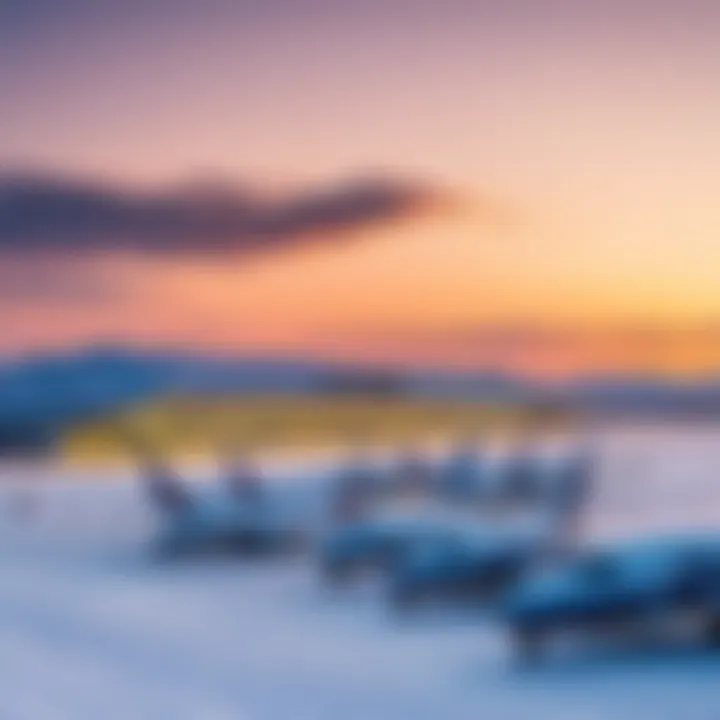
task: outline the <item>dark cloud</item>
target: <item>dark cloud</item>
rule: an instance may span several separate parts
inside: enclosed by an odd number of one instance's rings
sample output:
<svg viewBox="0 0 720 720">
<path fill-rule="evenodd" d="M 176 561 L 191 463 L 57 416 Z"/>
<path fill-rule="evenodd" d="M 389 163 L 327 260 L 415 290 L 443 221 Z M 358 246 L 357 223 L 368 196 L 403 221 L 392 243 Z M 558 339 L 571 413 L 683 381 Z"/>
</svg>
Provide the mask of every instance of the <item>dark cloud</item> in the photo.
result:
<svg viewBox="0 0 720 720">
<path fill-rule="evenodd" d="M 302 243 L 341 241 L 354 231 L 372 225 L 414 218 L 446 203 L 451 198 L 435 187 L 418 182 L 381 179 L 362 180 L 280 198 L 262 197 L 226 183 L 205 184 L 152 192 L 130 190 L 95 181 L 81 181 L 59 175 L 0 175 L 0 252 L 25 255 L 35 253 L 79 254 L 117 252 L 143 254 L 239 254 L 280 249 Z"/>
<path fill-rule="evenodd" d="M 98 262 L 91 260 L 83 261 L 76 258 L 34 257 L 8 256 L 0 260 L 0 301 L 9 301 L 14 304 L 33 304 L 51 302 L 65 306 L 91 303 L 96 306 L 116 300 L 123 296 L 122 287 L 115 264 Z"/>
</svg>

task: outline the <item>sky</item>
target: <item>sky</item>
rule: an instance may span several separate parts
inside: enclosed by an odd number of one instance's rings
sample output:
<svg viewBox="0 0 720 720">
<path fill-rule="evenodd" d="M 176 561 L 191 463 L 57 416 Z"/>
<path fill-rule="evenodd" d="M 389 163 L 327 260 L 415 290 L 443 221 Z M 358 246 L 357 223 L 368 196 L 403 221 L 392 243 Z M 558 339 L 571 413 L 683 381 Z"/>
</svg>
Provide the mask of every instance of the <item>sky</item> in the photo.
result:
<svg viewBox="0 0 720 720">
<path fill-rule="evenodd" d="M 720 367 L 720 294 L 716 292 L 720 252 L 720 132 L 720 5 L 713 0 L 363 0 L 3 0 L 0 14 L 0 353 L 9 354 L 106 342 L 168 345 L 220 353 L 297 356 L 470 368 L 496 368 L 546 376 L 610 371 L 705 374 Z"/>
</svg>

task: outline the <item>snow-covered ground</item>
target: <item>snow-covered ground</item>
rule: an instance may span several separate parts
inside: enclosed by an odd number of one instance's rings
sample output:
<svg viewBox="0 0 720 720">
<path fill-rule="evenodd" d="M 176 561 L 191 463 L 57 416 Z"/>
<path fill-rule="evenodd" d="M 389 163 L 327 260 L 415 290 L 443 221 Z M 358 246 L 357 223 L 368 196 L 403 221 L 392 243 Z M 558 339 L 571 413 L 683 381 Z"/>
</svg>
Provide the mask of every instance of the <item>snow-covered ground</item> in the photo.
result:
<svg viewBox="0 0 720 720">
<path fill-rule="evenodd" d="M 236 560 L 195 561 L 160 567 L 149 563 L 142 551 L 152 525 L 135 484 L 122 479 L 88 482 L 81 472 L 55 468 L 33 479 L 24 477 L 33 470 L 6 467 L 0 495 L 0 702 L 1 720 L 370 720 L 538 720 L 717 720 L 720 716 L 720 657 L 698 653 L 660 655 L 580 652 L 530 671 L 514 668 L 502 630 L 480 615 L 435 613 L 398 623 L 386 610 L 377 583 L 331 593 L 318 582 L 311 561 L 299 559 L 261 563 Z M 589 524 L 593 535 L 627 535 L 688 526 L 720 526 L 720 428 L 616 431 L 603 435 L 602 481 Z M 32 482 L 42 503 L 36 516 L 23 520 L 8 513 L 18 482 Z"/>
</svg>

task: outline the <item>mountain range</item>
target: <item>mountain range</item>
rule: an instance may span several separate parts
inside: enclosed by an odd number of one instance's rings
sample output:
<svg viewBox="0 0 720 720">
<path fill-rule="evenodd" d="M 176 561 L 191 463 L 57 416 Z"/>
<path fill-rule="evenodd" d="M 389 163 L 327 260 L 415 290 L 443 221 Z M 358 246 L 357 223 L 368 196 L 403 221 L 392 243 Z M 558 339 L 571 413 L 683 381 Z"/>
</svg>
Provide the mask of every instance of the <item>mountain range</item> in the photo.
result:
<svg viewBox="0 0 720 720">
<path fill-rule="evenodd" d="M 40 354 L 6 361 L 0 365 L 0 449 L 26 445 L 37 446 L 47 445 L 64 427 L 134 405 L 173 395 L 203 394 L 208 395 L 319 395 L 337 393 L 357 393 L 427 398 L 548 405 L 580 411 L 646 414 L 688 413 L 720 416 L 720 380 L 714 377 L 692 383 L 638 376 L 587 377 L 554 384 L 536 382 L 504 373 L 483 371 L 412 370 L 275 358 L 215 357 L 178 351 L 155 351 L 122 347 L 97 347 L 66 352 Z"/>
</svg>

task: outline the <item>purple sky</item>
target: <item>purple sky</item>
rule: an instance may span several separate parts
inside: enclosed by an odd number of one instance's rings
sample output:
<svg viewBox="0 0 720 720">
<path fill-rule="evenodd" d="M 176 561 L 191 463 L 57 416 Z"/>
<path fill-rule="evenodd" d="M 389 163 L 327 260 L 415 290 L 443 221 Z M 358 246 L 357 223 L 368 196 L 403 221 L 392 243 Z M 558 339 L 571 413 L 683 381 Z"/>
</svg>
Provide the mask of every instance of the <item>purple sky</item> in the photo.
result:
<svg viewBox="0 0 720 720">
<path fill-rule="evenodd" d="M 379 227 L 353 249 L 277 257 L 251 267 L 191 263 L 175 257 L 147 260 L 110 254 L 95 262 L 77 260 L 70 245 L 64 263 L 13 256 L 13 289 L 0 294 L 0 316 L 6 319 L 5 349 L 89 341 L 101 336 L 219 344 L 239 348 L 353 353 L 355 345 L 331 340 L 336 328 L 346 337 L 367 328 L 369 355 L 382 357 L 391 350 L 378 340 L 389 327 L 430 334 L 498 324 L 614 326 L 638 321 L 677 325 L 714 321 L 720 314 L 715 272 L 720 262 L 718 188 L 720 180 L 720 4 L 712 1 L 454 0 L 5 0 L 0 6 L 0 168 L 89 178 L 143 190 L 199 178 L 230 178 L 255 192 L 302 193 L 379 173 L 437 187 L 476 202 L 481 210 L 401 227 Z M 49 288 L 89 286 L 88 300 L 45 291 L 17 290 L 36 270 Z M 507 208 L 513 227 L 498 229 L 488 208 Z M 562 367 L 569 350 L 556 347 L 540 365 Z M 465 363 L 483 360 L 467 349 L 438 359 Z M 97 277 L 109 285 L 98 308 Z M 701 361 L 678 361 L 681 366 L 716 362 L 707 352 Z M 186 324 L 176 321 L 178 302 L 186 309 Z M 262 327 L 248 308 L 263 309 Z M 153 302 L 153 319 L 138 310 Z M 367 303 L 367 287 L 375 288 L 376 301 Z M 430 337 L 426 357 L 435 358 Z M 288 307 L 287 295 L 302 298 Z"/>
</svg>

